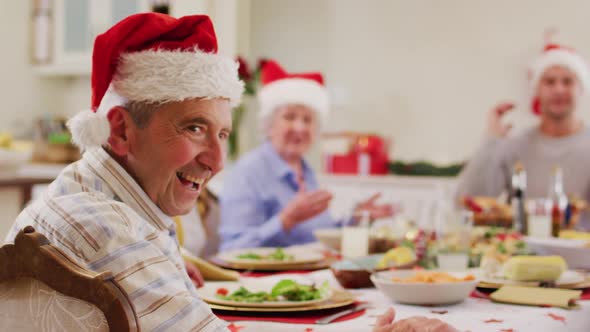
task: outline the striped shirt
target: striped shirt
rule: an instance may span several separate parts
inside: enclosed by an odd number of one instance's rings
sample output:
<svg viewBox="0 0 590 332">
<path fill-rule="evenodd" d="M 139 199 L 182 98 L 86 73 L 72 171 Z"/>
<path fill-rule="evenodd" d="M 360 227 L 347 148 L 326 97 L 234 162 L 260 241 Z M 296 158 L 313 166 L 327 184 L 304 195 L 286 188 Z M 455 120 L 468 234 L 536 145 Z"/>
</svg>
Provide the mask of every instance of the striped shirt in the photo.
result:
<svg viewBox="0 0 590 332">
<path fill-rule="evenodd" d="M 227 331 L 225 323 L 214 316 L 207 304 L 198 297 L 196 290 L 186 272 L 178 247 L 174 221 L 160 210 L 127 172 L 101 148 L 85 152 L 81 160 L 68 166 L 50 186 L 45 194 L 21 212 L 5 240 L 12 243 L 18 231 L 27 225 L 31 225 L 39 232 L 43 234 L 56 246 L 83 265 L 97 272 L 110 271 L 129 296 L 138 316 L 141 329 L 145 331 Z"/>
</svg>

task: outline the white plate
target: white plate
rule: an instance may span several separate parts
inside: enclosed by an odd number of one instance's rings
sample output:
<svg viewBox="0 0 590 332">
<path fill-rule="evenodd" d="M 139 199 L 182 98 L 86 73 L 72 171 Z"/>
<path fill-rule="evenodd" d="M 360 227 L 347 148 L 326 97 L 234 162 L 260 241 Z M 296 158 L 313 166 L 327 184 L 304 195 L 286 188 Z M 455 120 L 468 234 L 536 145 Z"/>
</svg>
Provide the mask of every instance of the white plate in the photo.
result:
<svg viewBox="0 0 590 332">
<path fill-rule="evenodd" d="M 576 269 L 584 269 L 589 270 L 590 268 L 590 248 L 584 246 L 590 241 L 586 240 L 565 239 L 551 238 L 544 238 L 526 237 L 525 241 L 528 247 L 539 255 L 555 255 L 563 257 L 567 263 L 569 268 Z"/>
<path fill-rule="evenodd" d="M 249 290 L 254 292 L 259 291 L 265 291 L 270 292 L 272 288 L 276 283 L 269 284 L 268 280 L 256 279 L 245 279 L 248 281 L 235 282 L 219 283 L 217 285 L 207 284 L 203 287 L 197 290 L 201 298 L 208 303 L 237 307 L 268 308 L 276 308 L 299 307 L 307 306 L 317 304 L 328 300 L 332 296 L 332 292 L 329 292 L 324 298 L 315 300 L 305 301 L 273 301 L 257 303 L 230 301 L 221 299 L 216 296 L 216 293 L 219 288 L 223 288 L 227 289 L 229 294 L 239 289 L 240 286 L 243 286 Z"/>
<path fill-rule="evenodd" d="M 388 271 L 375 273 L 371 277 L 372 281 L 381 292 L 393 301 L 406 304 L 423 305 L 440 305 L 457 303 L 462 301 L 469 296 L 471 292 L 475 289 L 478 282 L 477 280 L 447 283 L 414 283 L 394 282 L 392 278 L 406 278 L 413 275 L 418 271 L 409 270 L 405 271 Z M 446 272 L 456 277 L 464 277 L 470 273 L 465 272 Z"/>
<path fill-rule="evenodd" d="M 223 252 L 218 255 L 219 258 L 226 262 L 236 264 L 262 265 L 266 266 L 271 265 L 286 265 L 312 263 L 319 262 L 325 258 L 321 252 L 306 250 L 294 247 L 296 248 L 285 248 L 283 249 L 285 253 L 294 257 L 294 260 L 271 260 L 259 259 L 261 260 L 253 259 L 242 259 L 238 258 L 239 255 L 249 253 L 254 253 L 263 256 L 268 255 L 275 251 L 278 248 L 260 248 L 240 249 Z"/>
<path fill-rule="evenodd" d="M 501 275 L 490 277 L 483 275 L 483 271 L 479 271 L 481 272 L 477 274 L 480 282 L 503 285 L 509 285 L 536 286 L 540 281 L 516 281 L 505 279 Z M 570 285 L 579 283 L 583 282 L 585 278 L 583 274 L 572 270 L 564 271 L 558 280 L 556 280 L 556 285 L 559 286 Z"/>
</svg>

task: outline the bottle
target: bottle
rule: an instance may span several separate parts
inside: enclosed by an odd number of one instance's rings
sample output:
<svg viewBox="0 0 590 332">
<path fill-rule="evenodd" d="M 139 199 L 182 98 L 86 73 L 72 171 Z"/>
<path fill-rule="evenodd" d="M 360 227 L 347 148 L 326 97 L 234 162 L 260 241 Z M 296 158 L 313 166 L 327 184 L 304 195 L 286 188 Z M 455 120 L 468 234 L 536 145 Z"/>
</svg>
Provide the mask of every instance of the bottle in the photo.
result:
<svg viewBox="0 0 590 332">
<path fill-rule="evenodd" d="M 53 39 L 51 37 L 51 32 L 53 29 L 53 25 L 52 0 L 34 0 L 33 3 L 32 16 L 31 14 L 32 21 L 30 33 L 31 60 L 33 64 L 47 64 L 51 62 L 52 58 Z"/>
<path fill-rule="evenodd" d="M 345 226 L 342 230 L 341 253 L 344 258 L 354 259 L 368 255 L 369 247 L 369 237 L 370 215 L 368 211 L 363 211 L 361 215 L 361 221 L 355 226 Z"/>
<path fill-rule="evenodd" d="M 551 204 L 552 235 L 557 238 L 562 227 L 565 227 L 566 211 L 568 204 L 568 200 L 567 196 L 564 192 L 563 183 L 563 171 L 561 167 L 557 166 L 553 169 L 550 179 L 548 196 L 550 200 Z"/>
<path fill-rule="evenodd" d="M 513 214 L 513 230 L 522 234 L 523 235 L 527 235 L 528 231 L 528 224 L 525 206 L 526 178 L 526 173 L 521 162 L 517 162 L 514 167 L 511 184 L 511 203 Z"/>
</svg>

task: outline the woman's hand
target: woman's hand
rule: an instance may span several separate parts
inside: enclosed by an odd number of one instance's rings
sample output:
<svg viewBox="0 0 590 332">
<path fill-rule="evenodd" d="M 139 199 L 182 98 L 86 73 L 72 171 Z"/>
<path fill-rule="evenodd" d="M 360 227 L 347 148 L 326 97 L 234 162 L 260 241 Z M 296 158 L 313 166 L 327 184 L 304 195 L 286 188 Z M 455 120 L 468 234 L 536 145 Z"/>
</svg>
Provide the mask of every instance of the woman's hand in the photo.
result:
<svg viewBox="0 0 590 332">
<path fill-rule="evenodd" d="M 438 319 L 431 319 L 424 317 L 416 316 L 394 322 L 395 318 L 395 311 L 390 307 L 384 314 L 379 316 L 377 319 L 373 332 L 419 332 L 423 331 L 438 332 L 458 332 L 458 330 L 446 323 Z"/>
<path fill-rule="evenodd" d="M 325 211 L 329 206 L 329 204 L 333 197 L 331 193 L 325 190 L 318 190 L 310 192 L 303 191 L 300 186 L 300 190 L 296 195 L 294 199 L 286 206 L 280 214 L 280 218 L 284 228 L 287 232 L 297 225 Z"/>
</svg>

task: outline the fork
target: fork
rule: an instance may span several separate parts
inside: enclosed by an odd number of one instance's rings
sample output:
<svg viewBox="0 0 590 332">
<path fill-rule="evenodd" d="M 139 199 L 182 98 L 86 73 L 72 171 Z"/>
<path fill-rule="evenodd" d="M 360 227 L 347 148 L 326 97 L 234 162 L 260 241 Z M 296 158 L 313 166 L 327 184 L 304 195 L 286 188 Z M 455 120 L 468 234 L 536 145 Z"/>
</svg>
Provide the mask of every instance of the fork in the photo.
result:
<svg viewBox="0 0 590 332">
<path fill-rule="evenodd" d="M 323 318 L 319 319 L 315 322 L 316 324 L 323 325 L 331 323 L 339 318 L 371 307 L 370 304 L 364 303 L 366 304 L 360 304 L 350 309 L 345 310 Z"/>
</svg>

